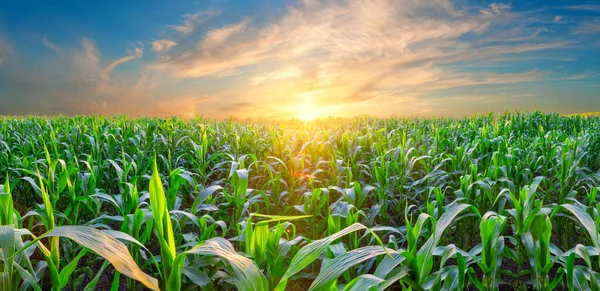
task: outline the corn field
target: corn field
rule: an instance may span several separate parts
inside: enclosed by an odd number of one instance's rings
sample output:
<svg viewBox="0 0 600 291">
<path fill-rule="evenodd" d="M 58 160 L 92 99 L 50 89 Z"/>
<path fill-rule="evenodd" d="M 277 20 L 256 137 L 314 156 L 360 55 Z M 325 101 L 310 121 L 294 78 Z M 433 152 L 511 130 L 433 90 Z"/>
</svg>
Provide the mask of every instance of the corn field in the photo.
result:
<svg viewBox="0 0 600 291">
<path fill-rule="evenodd" d="M 460 119 L 383 119 L 369 118 L 250 122 L 120 117 L 0 117 L 0 290 L 417 290 L 600 290 L 600 207 L 598 194 L 600 185 L 600 117 L 519 112 Z"/>
</svg>

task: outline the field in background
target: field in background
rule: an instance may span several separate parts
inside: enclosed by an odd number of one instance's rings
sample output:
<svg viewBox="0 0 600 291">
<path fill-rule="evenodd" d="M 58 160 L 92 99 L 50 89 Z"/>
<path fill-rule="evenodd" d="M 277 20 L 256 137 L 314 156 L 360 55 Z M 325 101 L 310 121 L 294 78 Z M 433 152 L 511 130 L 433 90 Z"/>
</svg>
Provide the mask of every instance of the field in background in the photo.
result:
<svg viewBox="0 0 600 291">
<path fill-rule="evenodd" d="M 583 113 L 579 113 L 566 115 L 569 116 L 576 116 L 591 117 L 600 116 L 600 112 L 587 112 Z"/>
<path fill-rule="evenodd" d="M 0 290 L 90 290 L 97 289 L 226 290 L 357 290 L 493 290 L 514 288 L 600 290 L 600 250 L 598 189 L 600 182 L 600 117 L 535 113 L 519 113 L 463 119 L 378 119 L 366 118 L 252 123 L 150 118 L 96 117 L 0 118 L 0 250 Z"/>
</svg>

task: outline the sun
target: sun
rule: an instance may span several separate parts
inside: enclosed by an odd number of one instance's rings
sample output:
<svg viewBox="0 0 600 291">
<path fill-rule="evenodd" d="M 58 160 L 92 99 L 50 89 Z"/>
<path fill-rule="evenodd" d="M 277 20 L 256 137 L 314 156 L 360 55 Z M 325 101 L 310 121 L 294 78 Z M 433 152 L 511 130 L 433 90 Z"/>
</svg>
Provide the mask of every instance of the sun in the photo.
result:
<svg viewBox="0 0 600 291">
<path fill-rule="evenodd" d="M 298 104 L 295 106 L 296 116 L 299 119 L 303 121 L 310 121 L 314 120 L 318 118 L 318 114 L 313 102 L 313 97 L 323 92 L 320 91 L 311 91 L 307 92 L 304 92 L 297 95 Z"/>
<path fill-rule="evenodd" d="M 316 119 L 318 117 L 312 112 L 301 112 L 298 116 L 299 119 L 303 121 L 311 121 Z"/>
<path fill-rule="evenodd" d="M 315 120 L 318 116 L 315 109 L 310 102 L 306 102 L 295 106 L 296 118 L 297 118 L 303 121 L 310 121 Z"/>
</svg>

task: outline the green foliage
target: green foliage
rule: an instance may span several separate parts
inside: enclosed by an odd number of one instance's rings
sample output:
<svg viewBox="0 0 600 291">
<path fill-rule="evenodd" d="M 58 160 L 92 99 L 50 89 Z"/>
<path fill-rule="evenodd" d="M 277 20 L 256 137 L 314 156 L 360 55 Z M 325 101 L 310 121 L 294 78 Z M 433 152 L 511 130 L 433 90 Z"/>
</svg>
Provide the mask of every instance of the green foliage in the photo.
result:
<svg viewBox="0 0 600 291">
<path fill-rule="evenodd" d="M 367 118 L 241 122 L 172 118 L 81 117 L 9 117 L 0 119 L 0 220 L 0 290 L 93 290 L 98 286 L 121 287 L 124 279 L 130 291 L 145 288 L 169 290 L 283 290 L 295 288 L 315 290 L 458 290 L 465 289 L 494 290 L 530 288 L 543 291 L 563 287 L 575 290 L 600 290 L 600 206 L 598 199 L 600 172 L 600 117 L 517 112 L 468 118 L 388 119 Z M 105 282 L 108 272 L 116 274 Z"/>
</svg>

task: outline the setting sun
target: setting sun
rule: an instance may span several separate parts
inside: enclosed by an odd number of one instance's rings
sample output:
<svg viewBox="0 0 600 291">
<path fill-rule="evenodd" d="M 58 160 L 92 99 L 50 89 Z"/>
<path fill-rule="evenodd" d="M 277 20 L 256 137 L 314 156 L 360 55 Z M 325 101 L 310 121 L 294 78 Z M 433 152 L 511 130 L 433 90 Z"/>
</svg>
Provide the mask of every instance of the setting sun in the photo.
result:
<svg viewBox="0 0 600 291">
<path fill-rule="evenodd" d="M 299 112 L 298 118 L 303 121 L 311 121 L 316 119 L 317 118 L 313 113 L 309 112 L 301 112 L 300 114 Z"/>
<path fill-rule="evenodd" d="M 325 93 L 322 91 L 309 91 L 305 92 L 295 95 L 299 105 L 295 107 L 296 115 L 298 119 L 305 121 L 309 121 L 318 118 L 318 113 L 314 105 L 313 99 L 319 95 Z"/>
</svg>

